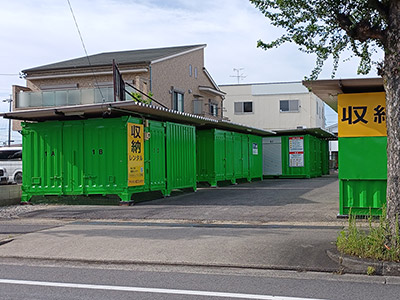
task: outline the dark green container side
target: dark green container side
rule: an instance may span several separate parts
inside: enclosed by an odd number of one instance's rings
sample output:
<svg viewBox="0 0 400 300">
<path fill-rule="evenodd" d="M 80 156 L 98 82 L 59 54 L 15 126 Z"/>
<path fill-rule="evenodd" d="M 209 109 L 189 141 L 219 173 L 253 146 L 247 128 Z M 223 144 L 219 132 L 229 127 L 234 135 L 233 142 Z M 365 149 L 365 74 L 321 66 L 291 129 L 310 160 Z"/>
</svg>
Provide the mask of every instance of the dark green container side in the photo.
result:
<svg viewBox="0 0 400 300">
<path fill-rule="evenodd" d="M 329 141 L 327 140 L 320 140 L 321 146 L 321 167 L 322 175 L 329 175 Z"/>
<path fill-rule="evenodd" d="M 249 175 L 243 176 L 243 172 L 248 170 L 248 164 L 244 164 L 242 161 L 242 156 L 238 158 L 243 152 L 242 140 L 248 141 L 242 135 L 227 131 L 215 129 L 210 129 L 208 130 L 197 130 L 196 140 L 197 154 L 197 181 L 202 182 L 207 182 L 212 186 L 217 186 L 217 182 L 221 181 L 230 180 L 233 184 L 239 178 L 247 177 Z M 239 161 L 241 164 L 239 167 Z"/>
<path fill-rule="evenodd" d="M 340 190 L 340 206 L 339 213 L 342 215 L 348 215 L 351 209 L 351 214 L 366 215 L 372 214 L 380 216 L 382 207 L 386 204 L 387 154 L 386 150 L 387 144 L 387 137 L 347 137 L 345 138 L 339 138 L 339 168 Z"/>
<path fill-rule="evenodd" d="M 41 123 L 25 123 L 23 127 L 23 154 L 25 158 L 23 169 L 24 182 L 22 188 L 23 192 L 22 201 L 28 201 L 33 195 L 63 195 L 116 194 L 124 201 L 130 201 L 133 193 L 155 190 L 159 190 L 165 193 L 165 129 L 162 122 L 148 121 L 144 131 L 150 133 L 150 138 L 145 140 L 144 144 L 145 158 L 145 185 L 136 187 L 127 187 L 127 122 L 142 124 L 142 119 L 127 117 L 113 119 L 92 119 L 80 121 L 49 121 Z"/>
<path fill-rule="evenodd" d="M 173 189 L 191 188 L 195 191 L 197 187 L 196 184 L 196 134 L 194 126 L 166 122 L 166 154 L 167 194 L 169 195 Z"/>
</svg>

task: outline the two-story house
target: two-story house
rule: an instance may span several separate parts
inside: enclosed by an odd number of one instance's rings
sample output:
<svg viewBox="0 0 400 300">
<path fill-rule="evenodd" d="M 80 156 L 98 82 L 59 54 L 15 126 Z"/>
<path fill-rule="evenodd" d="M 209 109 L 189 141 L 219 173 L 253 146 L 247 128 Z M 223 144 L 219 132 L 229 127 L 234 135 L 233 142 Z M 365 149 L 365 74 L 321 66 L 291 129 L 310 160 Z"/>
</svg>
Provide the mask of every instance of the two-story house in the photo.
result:
<svg viewBox="0 0 400 300">
<path fill-rule="evenodd" d="M 114 101 L 113 79 L 112 66 L 114 59 L 118 66 L 124 81 L 140 90 L 146 94 L 152 93 L 153 98 L 168 108 L 183 112 L 219 119 L 223 119 L 222 104 L 225 93 L 221 91 L 204 66 L 204 50 L 205 44 L 184 46 L 102 53 L 59 62 L 37 67 L 26 69 L 22 71 L 26 79 L 26 87 L 13 86 L 14 102 L 14 110 L 89 104 Z M 20 130 L 20 123 L 14 123 L 13 130 Z M 130 92 L 136 92 L 127 84 L 126 89 Z M 131 96 L 127 94 L 126 99 L 132 100 Z M 152 105 L 159 105 L 153 101 Z"/>
<path fill-rule="evenodd" d="M 226 94 L 224 102 L 224 116 L 228 117 L 232 122 L 239 123 L 258 128 L 269 130 L 273 130 L 303 128 L 325 128 L 325 122 L 324 102 L 302 85 L 301 81 L 296 82 L 268 83 L 220 85 L 220 87 Z"/>
</svg>

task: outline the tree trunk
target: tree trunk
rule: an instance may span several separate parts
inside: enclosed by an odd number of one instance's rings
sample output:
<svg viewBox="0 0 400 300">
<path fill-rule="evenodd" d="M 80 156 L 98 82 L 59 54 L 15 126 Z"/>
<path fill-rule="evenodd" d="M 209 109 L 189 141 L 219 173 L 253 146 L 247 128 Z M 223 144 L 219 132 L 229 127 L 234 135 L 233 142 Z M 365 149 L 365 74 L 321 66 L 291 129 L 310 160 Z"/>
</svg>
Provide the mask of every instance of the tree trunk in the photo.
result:
<svg viewBox="0 0 400 300">
<path fill-rule="evenodd" d="M 387 216 L 391 229 L 392 233 L 395 233 L 396 226 L 396 221 L 400 215 L 400 1 L 391 1 L 386 39 L 383 76 L 386 95 L 387 132 L 388 143 L 387 152 L 388 159 L 387 198 Z"/>
</svg>

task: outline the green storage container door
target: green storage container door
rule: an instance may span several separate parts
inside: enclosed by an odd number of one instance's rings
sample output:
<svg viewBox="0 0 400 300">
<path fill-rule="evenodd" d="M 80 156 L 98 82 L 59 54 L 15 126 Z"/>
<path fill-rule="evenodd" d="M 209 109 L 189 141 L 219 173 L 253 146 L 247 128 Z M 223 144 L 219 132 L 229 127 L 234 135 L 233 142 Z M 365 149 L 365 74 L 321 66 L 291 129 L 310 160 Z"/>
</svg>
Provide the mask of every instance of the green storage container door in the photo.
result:
<svg viewBox="0 0 400 300">
<path fill-rule="evenodd" d="M 167 159 L 166 163 L 167 179 L 167 194 L 169 194 L 173 189 L 190 188 L 196 189 L 196 142 L 195 127 L 191 126 L 166 122 L 166 155 Z"/>
<path fill-rule="evenodd" d="M 222 181 L 226 180 L 226 138 L 225 131 L 215 129 L 214 131 L 215 139 L 213 153 L 215 153 L 215 161 L 214 165 L 215 171 L 215 181 Z"/>
<path fill-rule="evenodd" d="M 226 180 L 232 180 L 234 183 L 234 141 L 233 132 L 224 131 L 225 137 L 225 176 Z"/>
<path fill-rule="evenodd" d="M 234 178 L 236 179 L 247 178 L 247 173 L 245 176 L 244 172 L 244 168 L 243 163 L 244 159 L 243 152 L 243 145 L 242 147 L 243 139 L 243 134 L 238 133 L 234 132 L 236 133 L 233 133 L 234 144 L 233 148 L 234 156 L 234 167 L 233 165 L 234 171 Z"/>
<path fill-rule="evenodd" d="M 83 172 L 84 168 L 83 163 L 83 145 L 84 141 L 83 136 L 83 123 L 79 121 L 64 122 L 62 133 L 62 150 L 63 170 L 62 174 L 63 190 L 63 194 L 68 195 L 72 195 L 83 194 Z"/>
<path fill-rule="evenodd" d="M 281 143 L 282 151 L 282 178 L 312 178 L 310 163 L 310 159 L 311 155 L 315 155 L 310 153 L 310 135 L 306 135 L 302 136 L 282 136 L 282 145 Z M 292 148 L 292 150 L 302 150 L 302 158 L 302 162 L 298 161 L 295 167 L 294 163 L 291 164 L 290 160 L 291 154 L 289 153 L 290 149 L 290 142 L 291 138 L 302 140 L 303 145 L 302 148 L 298 141 L 298 145 L 301 148 L 296 149 Z"/>
<path fill-rule="evenodd" d="M 146 157 L 146 162 L 149 161 L 149 172 L 145 173 L 149 173 L 150 181 L 150 190 L 155 191 L 159 190 L 165 193 L 165 184 L 166 178 L 165 165 L 165 128 L 164 123 L 155 121 L 148 121 L 149 127 L 144 129 L 150 133 L 149 140 L 149 158 Z"/>
<path fill-rule="evenodd" d="M 321 168 L 322 174 L 323 175 L 329 175 L 329 141 L 325 140 L 320 140 L 321 146 L 321 162 L 322 170 Z"/>
<path fill-rule="evenodd" d="M 62 193 L 62 174 L 63 170 L 62 155 L 62 122 L 50 122 L 48 123 L 24 123 L 22 131 L 23 149 L 23 155 L 24 159 L 23 168 L 23 181 L 22 188 L 23 194 L 22 201 L 29 201 L 29 196 L 35 193 L 39 194 L 47 191 L 52 194 L 58 195 Z"/>
<path fill-rule="evenodd" d="M 249 135 L 249 169 L 250 179 L 257 178 L 263 179 L 263 174 L 262 170 L 263 162 L 262 157 L 263 159 L 262 150 L 262 138 L 258 136 L 253 135 Z"/>
</svg>

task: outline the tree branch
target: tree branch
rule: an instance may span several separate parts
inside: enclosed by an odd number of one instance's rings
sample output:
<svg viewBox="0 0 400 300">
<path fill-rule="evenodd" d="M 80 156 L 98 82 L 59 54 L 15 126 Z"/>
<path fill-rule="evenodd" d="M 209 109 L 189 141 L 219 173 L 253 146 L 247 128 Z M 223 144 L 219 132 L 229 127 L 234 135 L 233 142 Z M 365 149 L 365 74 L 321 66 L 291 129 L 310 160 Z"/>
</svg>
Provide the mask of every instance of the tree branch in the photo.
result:
<svg viewBox="0 0 400 300">
<path fill-rule="evenodd" d="M 382 18 L 386 20 L 388 20 L 389 12 L 389 6 L 378 0 L 368 0 L 368 2 L 369 6 L 377 10 Z"/>
<path fill-rule="evenodd" d="M 366 42 L 368 39 L 379 40 L 383 45 L 385 41 L 385 34 L 379 26 L 372 26 L 368 20 L 364 19 L 354 24 L 348 15 L 341 13 L 336 14 L 336 18 L 341 29 L 342 29 L 352 38 L 361 42 Z"/>
</svg>

